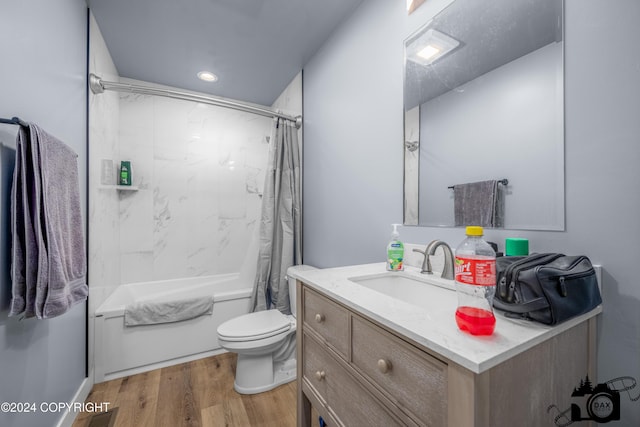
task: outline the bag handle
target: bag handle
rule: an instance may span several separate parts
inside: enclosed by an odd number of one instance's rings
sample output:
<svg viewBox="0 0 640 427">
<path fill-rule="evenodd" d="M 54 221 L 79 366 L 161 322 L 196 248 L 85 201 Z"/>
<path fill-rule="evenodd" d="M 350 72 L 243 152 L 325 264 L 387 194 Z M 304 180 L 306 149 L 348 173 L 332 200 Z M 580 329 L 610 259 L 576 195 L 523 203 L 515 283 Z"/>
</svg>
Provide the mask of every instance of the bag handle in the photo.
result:
<svg viewBox="0 0 640 427">
<path fill-rule="evenodd" d="M 524 303 L 507 303 L 502 301 L 498 299 L 494 299 L 493 304 L 494 307 L 500 310 L 523 314 L 533 311 L 536 311 L 548 308 L 549 304 L 547 300 L 543 297 L 540 297 Z"/>
</svg>

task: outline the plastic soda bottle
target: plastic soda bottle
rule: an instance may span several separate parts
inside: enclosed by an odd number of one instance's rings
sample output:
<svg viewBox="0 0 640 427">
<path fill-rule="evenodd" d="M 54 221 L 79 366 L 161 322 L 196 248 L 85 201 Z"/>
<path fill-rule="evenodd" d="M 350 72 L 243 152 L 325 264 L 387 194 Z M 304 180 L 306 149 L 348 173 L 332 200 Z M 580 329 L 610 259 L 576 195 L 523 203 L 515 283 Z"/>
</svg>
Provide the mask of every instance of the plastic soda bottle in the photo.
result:
<svg viewBox="0 0 640 427">
<path fill-rule="evenodd" d="M 483 228 L 479 226 L 467 226 L 466 231 L 467 238 L 457 247 L 455 254 L 455 285 L 458 298 L 458 307 L 455 314 L 456 322 L 460 330 L 468 332 L 474 335 L 491 335 L 494 331 L 496 322 L 492 307 L 496 284 L 496 271 L 495 252 L 489 244 L 482 239 L 483 233 Z"/>
</svg>

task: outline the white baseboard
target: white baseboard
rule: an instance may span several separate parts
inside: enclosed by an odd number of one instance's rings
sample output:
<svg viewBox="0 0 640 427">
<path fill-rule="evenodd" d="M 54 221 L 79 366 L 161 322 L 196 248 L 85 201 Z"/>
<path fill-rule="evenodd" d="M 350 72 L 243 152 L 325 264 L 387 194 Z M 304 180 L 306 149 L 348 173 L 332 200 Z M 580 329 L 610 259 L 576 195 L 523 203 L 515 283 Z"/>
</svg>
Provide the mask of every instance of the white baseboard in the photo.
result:
<svg viewBox="0 0 640 427">
<path fill-rule="evenodd" d="M 84 403 L 90 392 L 94 384 L 93 381 L 94 373 L 90 372 L 89 376 L 84 379 L 73 398 L 69 403 L 70 405 L 76 403 Z M 72 410 L 70 411 L 65 411 L 62 415 L 56 427 L 71 427 L 75 419 L 78 414 L 79 413 Z"/>
</svg>

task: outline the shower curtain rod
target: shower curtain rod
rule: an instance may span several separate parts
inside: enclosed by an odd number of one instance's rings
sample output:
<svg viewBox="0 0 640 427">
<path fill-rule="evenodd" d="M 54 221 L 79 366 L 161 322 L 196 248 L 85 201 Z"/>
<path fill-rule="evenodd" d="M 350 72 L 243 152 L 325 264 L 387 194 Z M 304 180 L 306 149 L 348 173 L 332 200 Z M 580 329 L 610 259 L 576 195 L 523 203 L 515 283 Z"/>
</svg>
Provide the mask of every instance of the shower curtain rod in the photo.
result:
<svg viewBox="0 0 640 427">
<path fill-rule="evenodd" d="M 302 124 L 302 116 L 295 117 L 278 112 L 266 107 L 262 107 L 245 103 L 243 102 L 229 99 L 172 90 L 162 89 L 147 86 L 106 81 L 102 80 L 99 76 L 91 73 L 89 77 L 90 88 L 94 94 L 99 94 L 107 90 L 122 92 L 127 92 L 148 95 L 157 95 L 177 99 L 190 101 L 234 109 L 268 117 L 280 118 L 291 121 L 295 123 L 296 128 L 300 128 Z"/>
</svg>

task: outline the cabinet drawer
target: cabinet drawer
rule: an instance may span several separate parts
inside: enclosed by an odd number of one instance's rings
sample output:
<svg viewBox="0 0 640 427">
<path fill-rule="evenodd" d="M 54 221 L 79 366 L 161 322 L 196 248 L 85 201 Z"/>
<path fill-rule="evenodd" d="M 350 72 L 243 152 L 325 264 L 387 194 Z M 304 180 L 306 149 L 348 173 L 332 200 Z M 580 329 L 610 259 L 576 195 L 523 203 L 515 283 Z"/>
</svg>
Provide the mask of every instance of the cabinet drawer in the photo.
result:
<svg viewBox="0 0 640 427">
<path fill-rule="evenodd" d="M 402 422 L 385 409 L 379 401 L 367 391 L 340 365 L 332 359 L 329 364 L 330 377 L 327 382 L 328 407 L 335 413 L 341 424 L 348 427 L 355 426 L 383 426 L 387 427 L 400 426 L 408 426 L 412 424 Z"/>
<path fill-rule="evenodd" d="M 366 376 L 380 387 L 394 402 L 413 413 L 423 424 L 435 426 L 446 425 L 447 369 L 446 364 L 417 349 L 368 321 L 354 316 L 352 320 L 352 363 Z"/>
<path fill-rule="evenodd" d="M 304 287 L 304 314 L 303 316 L 306 326 L 318 333 L 325 341 L 346 358 L 348 346 L 348 332 L 349 316 L 347 310 L 339 306 L 331 301 Z"/>
<path fill-rule="evenodd" d="M 307 382 L 314 388 L 316 393 L 325 405 L 327 400 L 326 387 L 326 372 L 328 368 L 328 354 L 321 347 L 319 343 L 304 333 L 303 336 L 303 342 L 298 344 L 303 346 L 303 356 L 304 360 L 303 375 Z"/>
<path fill-rule="evenodd" d="M 400 426 L 405 424 L 399 421 L 395 416 L 388 412 L 380 402 L 360 385 L 336 359 L 319 343 L 307 334 L 303 334 L 304 377 L 307 384 L 311 385 L 319 398 L 322 405 L 326 407 L 330 414 L 334 414 L 339 420 L 339 424 L 346 426 L 358 426 L 362 425 L 379 426 Z"/>
</svg>

